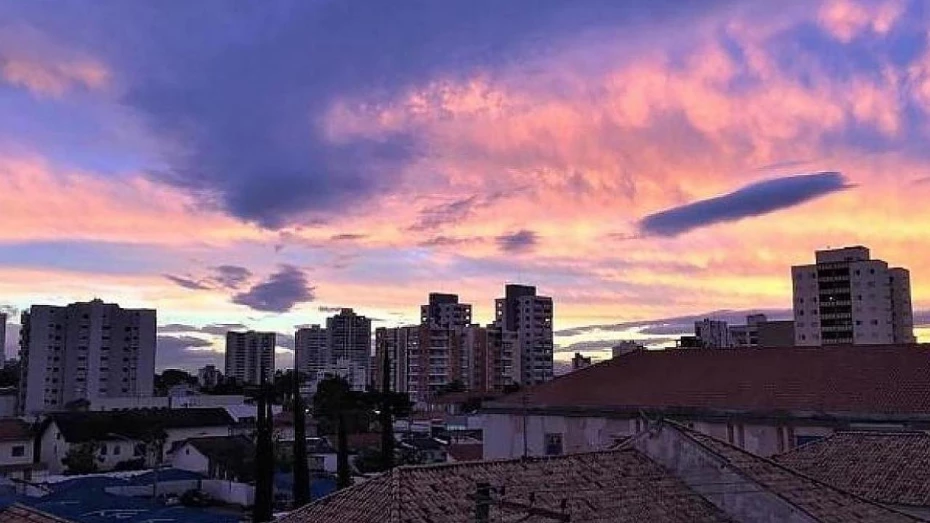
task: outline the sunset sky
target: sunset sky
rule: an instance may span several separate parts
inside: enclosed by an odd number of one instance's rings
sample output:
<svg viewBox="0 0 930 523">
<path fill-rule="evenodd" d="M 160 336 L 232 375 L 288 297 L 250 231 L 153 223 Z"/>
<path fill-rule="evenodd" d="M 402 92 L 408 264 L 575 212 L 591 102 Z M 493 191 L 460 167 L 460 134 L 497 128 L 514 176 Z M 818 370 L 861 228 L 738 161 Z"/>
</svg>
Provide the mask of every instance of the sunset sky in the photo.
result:
<svg viewBox="0 0 930 523">
<path fill-rule="evenodd" d="M 686 329 L 691 316 L 736 319 L 750 309 L 790 316 L 790 265 L 812 263 L 814 249 L 863 243 L 875 257 L 910 269 L 919 338 L 930 342 L 930 19 L 923 1 L 748 2 L 483 0 L 442 1 L 308 0 L 261 2 L 51 1 L 0 2 L 0 302 L 13 312 L 35 303 L 60 304 L 97 297 L 129 307 L 157 307 L 160 329 L 158 365 L 192 368 L 221 360 L 223 323 L 293 334 L 294 325 L 322 322 L 333 307 L 350 306 L 386 327 L 415 321 L 429 291 L 457 292 L 486 323 L 506 281 L 533 284 L 555 300 L 559 360 L 580 347 L 597 356 L 615 340 L 651 337 L 657 345 Z M 288 338 L 281 336 L 280 362 L 289 361 Z M 7 354 L 15 354 L 15 327 L 9 328 Z"/>
</svg>

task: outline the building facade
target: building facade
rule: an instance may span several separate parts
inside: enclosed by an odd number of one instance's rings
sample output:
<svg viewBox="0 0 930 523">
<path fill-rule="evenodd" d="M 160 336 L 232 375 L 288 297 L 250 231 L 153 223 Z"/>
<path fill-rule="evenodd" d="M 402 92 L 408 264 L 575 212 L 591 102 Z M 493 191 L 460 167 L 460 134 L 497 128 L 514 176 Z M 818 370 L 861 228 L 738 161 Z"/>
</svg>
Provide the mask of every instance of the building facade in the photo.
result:
<svg viewBox="0 0 930 523">
<path fill-rule="evenodd" d="M 515 361 L 515 380 L 522 385 L 532 385 L 546 382 L 553 378 L 553 298 L 537 295 L 535 286 L 508 284 L 505 288 L 505 297 L 495 300 L 495 325 L 504 330 L 517 333 L 519 357 Z"/>
<path fill-rule="evenodd" d="M 247 331 L 245 332 L 227 332 L 225 360 L 225 377 L 234 379 L 239 383 L 256 385 L 260 383 L 263 371 L 266 380 L 270 383 L 273 379 L 275 370 L 274 354 L 277 335 L 273 332 L 265 332 Z"/>
<path fill-rule="evenodd" d="M 358 367 L 366 370 L 370 367 L 371 344 L 371 320 L 363 316 L 356 314 L 351 308 L 344 308 L 338 314 L 328 318 L 326 324 L 326 331 L 328 355 L 327 365 L 332 365 L 341 360 L 348 360 Z"/>
<path fill-rule="evenodd" d="M 870 258 L 869 248 L 860 246 L 815 252 L 816 264 L 792 267 L 795 344 L 807 346 L 829 345 L 915 343 L 909 274 L 905 268 L 890 268 L 885 261 Z"/>
<path fill-rule="evenodd" d="M 695 322 L 695 336 L 699 341 L 701 346 L 707 348 L 727 348 L 732 346 L 730 338 L 730 332 L 726 321 L 707 319 Z"/>
<path fill-rule="evenodd" d="M 0 313 L 0 366 L 3 366 L 5 364 L 6 356 L 6 327 L 8 319 L 8 315 L 5 313 Z"/>
<path fill-rule="evenodd" d="M 151 309 L 126 309 L 97 299 L 63 306 L 35 305 L 22 314 L 20 340 L 21 373 L 20 412 L 31 415 L 47 411 L 63 410 L 69 403 L 84 399 L 92 404 L 99 398 L 148 397 L 153 395 L 156 342 L 156 311 Z"/>
<path fill-rule="evenodd" d="M 319 325 L 312 325 L 298 329 L 295 334 L 295 357 L 297 366 L 300 371 L 308 375 L 313 375 L 322 370 L 330 363 L 329 358 L 330 352 L 327 343 L 327 330 Z"/>
<path fill-rule="evenodd" d="M 223 375 L 215 365 L 210 364 L 198 370 L 198 383 L 200 387 L 207 389 L 211 389 L 217 386 L 222 381 Z"/>
<path fill-rule="evenodd" d="M 730 325 L 729 329 L 731 346 L 736 347 L 787 347 L 795 345 L 794 324 L 793 320 L 768 320 L 765 314 L 754 314 L 746 316 L 746 325 Z"/>
<path fill-rule="evenodd" d="M 470 304 L 459 303 L 459 295 L 440 293 L 430 293 L 428 299 L 429 303 L 421 306 L 421 325 L 426 325 L 432 328 L 447 329 L 461 328 L 471 324 L 472 308 Z"/>
</svg>

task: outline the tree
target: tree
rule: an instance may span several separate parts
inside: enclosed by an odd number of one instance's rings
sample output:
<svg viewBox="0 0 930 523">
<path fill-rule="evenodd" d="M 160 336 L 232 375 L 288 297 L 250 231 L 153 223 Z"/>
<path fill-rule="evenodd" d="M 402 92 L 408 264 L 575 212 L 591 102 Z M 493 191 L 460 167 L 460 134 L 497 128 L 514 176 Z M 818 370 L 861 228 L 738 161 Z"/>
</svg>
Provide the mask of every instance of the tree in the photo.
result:
<svg viewBox="0 0 930 523">
<path fill-rule="evenodd" d="M 185 371 L 178 369 L 166 369 L 160 374 L 155 374 L 154 387 L 158 395 L 166 395 L 171 388 L 177 385 L 186 384 L 197 386 L 197 377 L 192 375 Z"/>
<path fill-rule="evenodd" d="M 369 393 L 373 396 L 370 402 L 379 406 L 379 420 L 381 427 L 381 450 L 382 470 L 388 470 L 394 467 L 395 443 L 393 429 L 394 420 L 398 417 L 409 415 L 412 405 L 407 394 L 391 392 L 390 357 L 388 352 L 384 351 L 382 366 L 382 391 Z"/>
<path fill-rule="evenodd" d="M 258 523 L 267 522 L 272 520 L 273 503 L 274 455 L 272 436 L 273 428 L 270 404 L 270 397 L 272 393 L 265 380 L 265 373 L 263 369 L 261 381 L 257 397 L 255 475 L 255 498 L 253 509 L 252 520 Z"/>
<path fill-rule="evenodd" d="M 21 366 L 19 360 L 7 360 L 0 370 L 0 387 L 15 387 L 19 385 L 21 374 Z"/>
<path fill-rule="evenodd" d="M 294 435 L 294 464 L 293 468 L 294 474 L 293 492 L 294 506 L 299 507 L 305 505 L 310 502 L 310 481 L 308 465 L 306 434 L 306 415 L 304 402 L 300 393 L 299 378 L 299 373 L 295 366 L 292 380 Z"/>
<path fill-rule="evenodd" d="M 97 471 L 97 458 L 98 444 L 93 441 L 73 445 L 62 460 L 62 464 L 66 467 L 66 474 L 71 475 L 90 474 Z"/>
<path fill-rule="evenodd" d="M 366 395 L 352 390 L 347 382 L 343 378 L 336 377 L 326 379 L 320 382 L 316 393 L 313 399 L 313 415 L 332 431 L 333 427 L 337 435 L 337 488 L 341 489 L 351 485 L 351 478 L 348 454 L 348 433 L 363 424 L 367 423 L 371 412 L 371 405 Z"/>
</svg>

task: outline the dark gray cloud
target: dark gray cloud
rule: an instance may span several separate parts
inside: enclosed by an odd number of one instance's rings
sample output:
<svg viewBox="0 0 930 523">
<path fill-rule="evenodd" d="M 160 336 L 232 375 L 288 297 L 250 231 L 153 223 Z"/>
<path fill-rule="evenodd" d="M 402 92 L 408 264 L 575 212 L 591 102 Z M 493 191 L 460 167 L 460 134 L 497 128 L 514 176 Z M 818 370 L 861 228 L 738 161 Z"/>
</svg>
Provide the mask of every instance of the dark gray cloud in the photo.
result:
<svg viewBox="0 0 930 523">
<path fill-rule="evenodd" d="M 532 250 L 538 242 L 538 236 L 535 232 L 524 229 L 513 233 L 505 234 L 496 237 L 495 240 L 500 250 L 511 253 L 524 252 Z"/>
<path fill-rule="evenodd" d="M 246 291 L 234 295 L 232 299 L 233 303 L 244 305 L 258 311 L 283 313 L 289 311 L 297 304 L 314 301 L 314 290 L 303 271 L 296 267 L 289 265 L 281 265 L 279 271 L 271 275 L 266 281 L 256 284 Z"/>
<path fill-rule="evenodd" d="M 337 234 L 330 237 L 330 240 L 335 241 L 352 241 L 364 239 L 368 236 L 364 234 L 352 233 L 344 233 L 340 234 Z"/>
<path fill-rule="evenodd" d="M 196 332 L 200 329 L 195 326 L 187 324 L 172 323 L 170 324 L 161 325 L 156 328 L 159 333 L 173 333 L 192 332 Z"/>
<path fill-rule="evenodd" d="M 212 288 L 211 286 L 203 282 L 187 277 L 183 277 L 167 274 L 163 274 L 164 277 L 182 287 L 193 290 L 208 290 Z"/>
<path fill-rule="evenodd" d="M 165 168 L 152 176 L 201 196 L 205 204 L 270 228 L 324 218 L 395 188 L 406 164 L 426 149 L 412 136 L 399 131 L 374 137 L 331 140 L 321 122 L 335 100 L 363 93 L 374 107 L 431 77 L 457 79 L 551 51 L 570 37 L 600 29 L 645 35 L 654 22 L 668 24 L 710 15 L 712 6 L 674 0 L 627 2 L 592 0 L 583 7 L 555 0 L 461 0 L 437 2 L 318 2 L 299 0 L 237 4 L 207 0 L 195 2 L 101 2 L 88 9 L 86 2 L 29 2 L 0 4 L 0 18 L 20 21 L 67 49 L 100 59 L 115 71 L 125 104 L 162 143 Z"/>
<path fill-rule="evenodd" d="M 201 332 L 208 334 L 219 336 L 225 336 L 228 331 L 237 331 L 248 330 L 247 326 L 241 323 L 215 323 L 213 324 L 206 325 L 198 329 Z"/>
<path fill-rule="evenodd" d="M 913 312 L 913 323 L 915 327 L 930 327 L 930 310 L 917 310 Z"/>
<path fill-rule="evenodd" d="M 212 345 L 210 341 L 192 336 L 181 336 L 159 335 L 156 339 L 157 346 L 156 355 L 156 369 L 173 368 L 180 368 L 192 371 L 208 364 L 222 365 L 223 354 L 210 349 Z"/>
<path fill-rule="evenodd" d="M 332 313 L 336 314 L 340 312 L 345 307 L 337 306 L 320 306 L 317 308 L 319 312 L 328 313 Z"/>
<path fill-rule="evenodd" d="M 697 314 L 663 318 L 631 321 L 608 324 L 600 324 L 563 329 L 553 332 L 556 337 L 568 337 L 597 332 L 621 332 L 636 329 L 645 334 L 655 334 L 660 335 L 693 332 L 694 322 L 707 318 L 725 321 L 729 324 L 734 325 L 745 324 L 746 316 L 753 314 L 765 314 L 769 320 L 791 319 L 793 314 L 791 309 L 760 309 L 732 310 L 726 309 Z"/>
<path fill-rule="evenodd" d="M 639 224 L 640 230 L 645 234 L 661 236 L 675 236 L 693 229 L 719 223 L 733 221 L 749 217 L 762 215 L 798 205 L 807 201 L 849 188 L 846 178 L 840 172 L 821 172 L 810 174 L 794 175 L 755 183 L 721 196 L 695 202 L 649 215 L 641 220 Z"/>
<path fill-rule="evenodd" d="M 477 194 L 469 197 L 446 203 L 430 206 L 425 208 L 420 211 L 418 221 L 408 228 L 413 231 L 417 231 L 434 230 L 448 224 L 458 222 L 468 217 L 472 214 L 474 209 L 479 202 Z"/>
<path fill-rule="evenodd" d="M 276 335 L 276 347 L 290 350 L 294 350 L 295 346 L 295 338 L 293 334 L 287 334 L 278 332 Z"/>
<path fill-rule="evenodd" d="M 472 243 L 480 240 L 476 238 L 465 238 L 442 236 L 436 236 L 420 242 L 418 246 L 425 247 L 442 247 L 453 246 Z"/>
<path fill-rule="evenodd" d="M 248 282 L 252 275 L 251 271 L 244 267 L 233 265 L 221 265 L 212 268 L 214 273 L 210 280 L 215 284 L 228 289 L 237 289 Z"/>
</svg>

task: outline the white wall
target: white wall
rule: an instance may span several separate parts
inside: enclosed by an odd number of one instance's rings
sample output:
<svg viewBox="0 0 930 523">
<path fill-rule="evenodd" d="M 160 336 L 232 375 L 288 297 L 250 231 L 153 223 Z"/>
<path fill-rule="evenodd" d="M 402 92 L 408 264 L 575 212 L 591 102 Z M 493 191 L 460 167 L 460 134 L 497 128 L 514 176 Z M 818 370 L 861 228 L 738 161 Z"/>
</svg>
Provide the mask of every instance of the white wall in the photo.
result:
<svg viewBox="0 0 930 523">
<path fill-rule="evenodd" d="M 206 474 L 209 469 L 209 460 L 192 445 L 185 444 L 170 455 L 170 461 L 173 467 L 184 470 Z"/>
<path fill-rule="evenodd" d="M 216 499 L 243 506 L 251 506 L 254 502 L 254 487 L 248 484 L 222 480 L 216 480 L 210 479 L 201 481 L 201 490 Z"/>
<path fill-rule="evenodd" d="M 163 459 L 168 459 L 168 452 L 175 442 L 183 441 L 192 438 L 216 436 L 230 436 L 230 427 L 226 426 L 219 426 L 215 427 L 200 427 L 177 429 L 166 429 L 167 438 L 165 442 Z"/>
<path fill-rule="evenodd" d="M 0 442 L 0 466 L 17 465 L 27 465 L 33 463 L 34 447 L 32 440 L 21 440 L 19 441 L 6 441 Z M 21 448 L 23 451 L 23 455 L 18 457 L 13 455 L 13 448 Z"/>
</svg>

